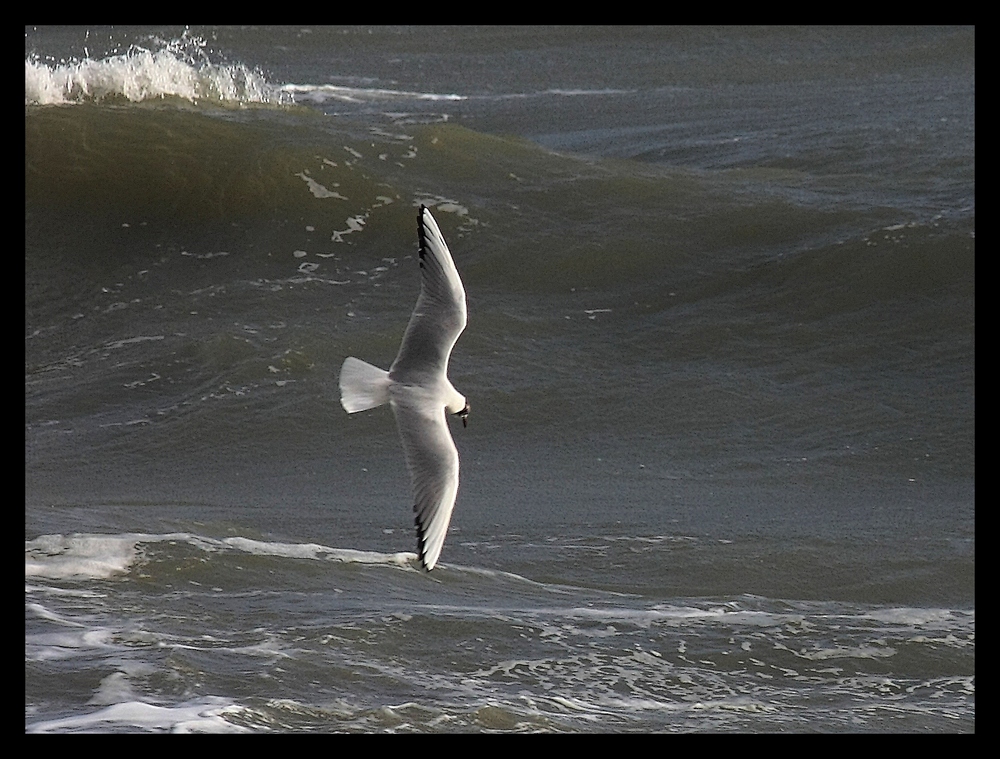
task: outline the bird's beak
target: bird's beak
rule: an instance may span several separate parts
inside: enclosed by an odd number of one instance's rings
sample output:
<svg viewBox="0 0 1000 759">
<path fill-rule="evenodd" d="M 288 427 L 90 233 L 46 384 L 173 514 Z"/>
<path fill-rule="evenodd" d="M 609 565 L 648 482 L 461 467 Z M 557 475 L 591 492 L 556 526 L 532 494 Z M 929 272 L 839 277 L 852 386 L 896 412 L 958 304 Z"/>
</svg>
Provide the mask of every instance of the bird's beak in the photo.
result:
<svg viewBox="0 0 1000 759">
<path fill-rule="evenodd" d="M 470 412 L 470 407 L 467 402 L 465 406 L 458 414 L 462 421 L 463 427 L 467 427 L 467 418 Z"/>
</svg>

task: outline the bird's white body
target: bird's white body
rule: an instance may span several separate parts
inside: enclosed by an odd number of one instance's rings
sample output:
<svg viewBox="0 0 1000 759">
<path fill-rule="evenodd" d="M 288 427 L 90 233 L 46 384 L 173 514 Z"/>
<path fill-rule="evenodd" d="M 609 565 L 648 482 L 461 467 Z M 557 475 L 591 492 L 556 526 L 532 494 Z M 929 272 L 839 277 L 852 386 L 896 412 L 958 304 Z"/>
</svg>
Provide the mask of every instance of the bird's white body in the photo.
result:
<svg viewBox="0 0 1000 759">
<path fill-rule="evenodd" d="M 459 481 L 459 456 L 448 426 L 447 414 L 460 415 L 464 423 L 469 410 L 466 398 L 454 388 L 447 376 L 448 363 L 452 349 L 468 322 L 465 292 L 450 252 L 435 221 L 427 209 L 421 206 L 418 218 L 419 253 L 422 281 L 421 292 L 403 338 L 398 354 L 388 372 L 353 357 L 345 359 L 340 376 L 341 403 L 349 414 L 389 403 L 394 411 L 412 484 L 419 557 L 424 568 L 430 571 L 438 561 L 454 507 Z"/>
</svg>

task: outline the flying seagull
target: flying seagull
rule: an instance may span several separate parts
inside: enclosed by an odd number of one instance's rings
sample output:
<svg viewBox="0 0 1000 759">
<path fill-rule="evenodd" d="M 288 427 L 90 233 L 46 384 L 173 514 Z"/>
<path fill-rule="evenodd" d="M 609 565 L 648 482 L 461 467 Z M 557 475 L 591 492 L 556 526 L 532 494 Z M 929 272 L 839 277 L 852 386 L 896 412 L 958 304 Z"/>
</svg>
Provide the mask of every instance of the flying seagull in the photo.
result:
<svg viewBox="0 0 1000 759">
<path fill-rule="evenodd" d="M 447 376 L 448 363 L 453 347 L 467 324 L 466 294 L 451 254 L 436 222 L 427 208 L 421 205 L 418 216 L 419 262 L 421 273 L 421 291 L 396 358 L 388 372 L 353 357 L 345 358 L 340 375 L 341 404 L 349 414 L 390 403 L 395 415 L 411 480 L 419 558 L 424 570 L 431 571 L 438 561 L 452 514 L 459 485 L 459 456 L 448 427 L 447 414 L 458 415 L 466 427 L 470 408 L 466 398 L 454 388 Z"/>
</svg>

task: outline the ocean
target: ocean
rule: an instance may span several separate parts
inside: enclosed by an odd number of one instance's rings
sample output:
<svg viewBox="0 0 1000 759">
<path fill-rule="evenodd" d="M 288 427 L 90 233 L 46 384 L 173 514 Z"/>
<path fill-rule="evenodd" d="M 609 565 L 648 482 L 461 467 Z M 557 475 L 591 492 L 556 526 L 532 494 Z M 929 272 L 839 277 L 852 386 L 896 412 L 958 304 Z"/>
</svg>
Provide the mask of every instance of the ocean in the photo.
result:
<svg viewBox="0 0 1000 759">
<path fill-rule="evenodd" d="M 906 27 L 25 27 L 25 732 L 566 732 L 975 732 L 975 28 Z M 450 379 L 472 404 L 468 428 L 451 425 L 462 463 L 458 501 L 438 568 L 418 569 L 409 481 L 390 409 L 347 415 L 339 404 L 338 373 L 347 355 L 389 368 L 420 289 L 415 215 L 423 203 L 435 214 L 466 286 L 470 321 L 451 358 Z"/>
</svg>

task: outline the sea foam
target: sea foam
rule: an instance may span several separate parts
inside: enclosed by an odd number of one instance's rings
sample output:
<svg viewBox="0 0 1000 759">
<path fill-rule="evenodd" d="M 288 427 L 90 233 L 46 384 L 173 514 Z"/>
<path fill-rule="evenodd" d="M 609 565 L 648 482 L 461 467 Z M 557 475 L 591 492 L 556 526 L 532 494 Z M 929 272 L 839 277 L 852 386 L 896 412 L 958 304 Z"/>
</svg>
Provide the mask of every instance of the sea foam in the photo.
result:
<svg viewBox="0 0 1000 759">
<path fill-rule="evenodd" d="M 134 46 L 124 53 L 98 59 L 46 62 L 30 55 L 25 60 L 25 105 L 54 105 L 126 100 L 133 103 L 170 98 L 179 98 L 193 103 L 205 101 L 226 105 L 278 104 L 291 103 L 291 96 L 269 82 L 263 73 L 238 63 L 224 64 L 212 62 L 202 50 L 191 53 L 191 40 L 177 40 L 157 50 Z"/>
</svg>

